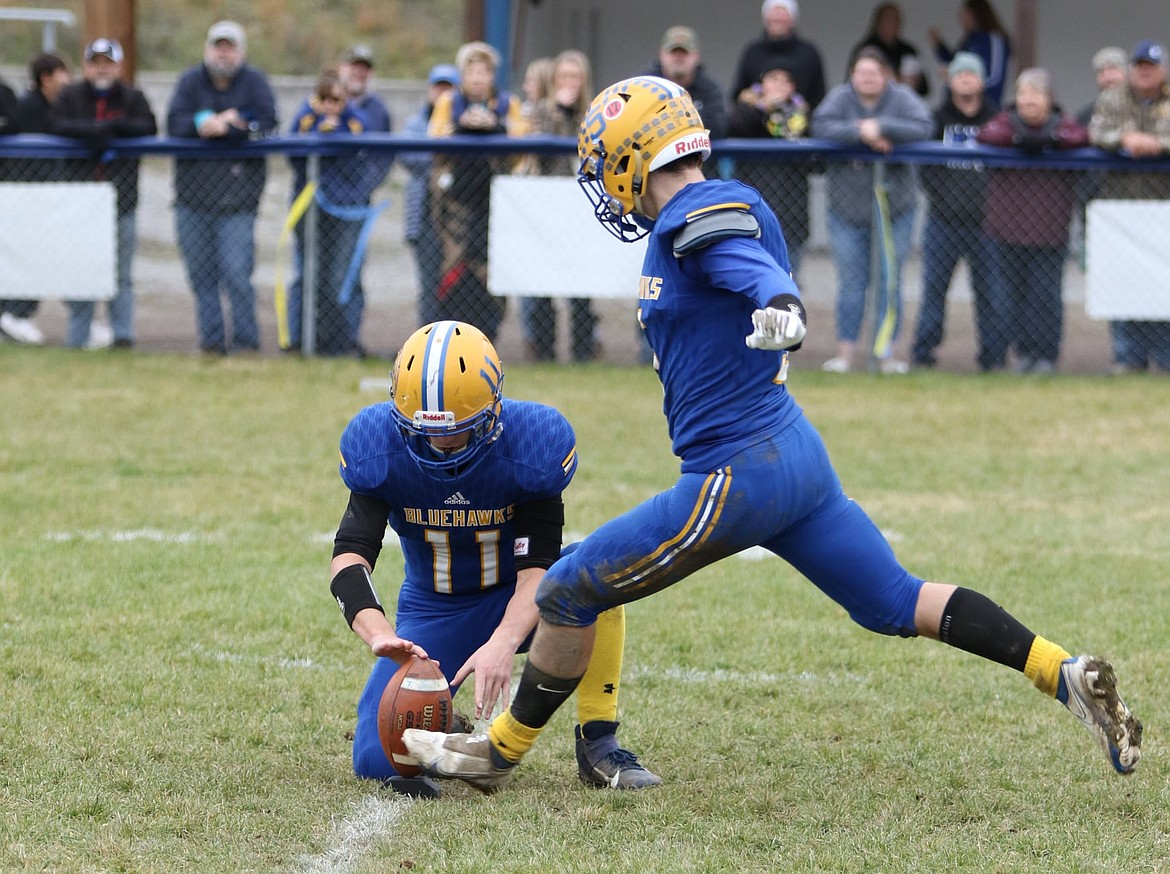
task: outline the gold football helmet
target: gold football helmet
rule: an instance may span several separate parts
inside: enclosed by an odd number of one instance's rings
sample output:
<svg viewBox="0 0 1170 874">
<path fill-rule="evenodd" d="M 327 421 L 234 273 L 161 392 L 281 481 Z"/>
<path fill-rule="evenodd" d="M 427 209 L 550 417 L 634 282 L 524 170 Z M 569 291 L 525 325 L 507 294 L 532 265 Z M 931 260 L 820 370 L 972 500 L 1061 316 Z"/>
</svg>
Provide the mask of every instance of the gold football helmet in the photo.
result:
<svg viewBox="0 0 1170 874">
<path fill-rule="evenodd" d="M 503 372 L 501 361 L 492 343 L 478 328 L 464 322 L 440 321 L 423 326 L 406 340 L 397 356 L 392 373 L 391 393 L 395 418 L 411 455 L 427 472 L 442 473 L 464 472 L 484 456 L 483 450 L 499 436 Z M 431 439 L 467 434 L 467 443 L 453 449 L 436 447 Z"/>
<path fill-rule="evenodd" d="M 637 216 L 645 216 L 640 205 L 646 177 L 649 172 L 691 153 L 701 153 L 704 159 L 710 155 L 710 137 L 687 91 L 669 80 L 651 76 L 640 76 L 623 80 L 606 88 L 594 98 L 581 125 L 578 141 L 578 151 L 581 162 L 578 180 L 595 209 L 595 216 L 604 227 L 624 242 L 633 242 L 649 232 L 649 228 L 635 221 Z"/>
</svg>

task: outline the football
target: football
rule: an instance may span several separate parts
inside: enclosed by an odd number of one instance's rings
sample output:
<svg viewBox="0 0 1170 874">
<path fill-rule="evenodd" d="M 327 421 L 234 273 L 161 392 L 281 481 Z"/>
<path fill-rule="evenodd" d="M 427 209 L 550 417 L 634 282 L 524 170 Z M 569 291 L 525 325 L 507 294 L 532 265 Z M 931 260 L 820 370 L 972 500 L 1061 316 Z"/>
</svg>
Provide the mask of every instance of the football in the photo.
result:
<svg viewBox="0 0 1170 874">
<path fill-rule="evenodd" d="M 387 685 L 380 700 L 378 715 L 378 733 L 382 748 L 396 771 L 402 776 L 411 777 L 422 773 L 417 761 L 409 754 L 402 740 L 404 730 L 411 728 L 443 732 L 450 731 L 452 712 L 452 699 L 448 682 L 434 661 L 412 657 L 400 666 Z"/>
</svg>

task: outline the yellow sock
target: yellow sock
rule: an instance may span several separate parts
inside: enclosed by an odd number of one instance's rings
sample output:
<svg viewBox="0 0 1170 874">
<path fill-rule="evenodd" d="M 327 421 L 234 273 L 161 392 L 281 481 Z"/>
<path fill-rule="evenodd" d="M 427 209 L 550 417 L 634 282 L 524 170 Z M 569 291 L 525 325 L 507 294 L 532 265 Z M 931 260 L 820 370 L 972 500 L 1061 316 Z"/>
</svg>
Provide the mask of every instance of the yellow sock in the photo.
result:
<svg viewBox="0 0 1170 874">
<path fill-rule="evenodd" d="M 514 764 L 519 762 L 523 756 L 533 745 L 543 729 L 526 726 L 516 720 L 509 709 L 495 718 L 488 727 L 488 736 L 490 741 L 503 758 Z"/>
<path fill-rule="evenodd" d="M 1024 670 L 1025 674 L 1038 689 L 1051 697 L 1055 697 L 1058 689 L 1060 666 L 1061 662 L 1071 657 L 1063 648 L 1037 635 L 1031 645 Z"/>
<path fill-rule="evenodd" d="M 578 722 L 583 725 L 587 722 L 599 720 L 616 722 L 618 692 L 622 668 L 625 629 L 624 606 L 620 605 L 600 614 L 596 623 L 596 634 L 592 654 L 585 673 L 577 689 Z"/>
</svg>

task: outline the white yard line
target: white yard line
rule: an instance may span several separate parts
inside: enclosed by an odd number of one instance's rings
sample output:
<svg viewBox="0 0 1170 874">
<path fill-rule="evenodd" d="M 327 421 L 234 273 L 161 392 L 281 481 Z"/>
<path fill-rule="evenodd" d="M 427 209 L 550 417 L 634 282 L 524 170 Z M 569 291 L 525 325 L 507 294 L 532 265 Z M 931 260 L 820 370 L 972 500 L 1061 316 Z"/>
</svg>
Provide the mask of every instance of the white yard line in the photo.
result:
<svg viewBox="0 0 1170 874">
<path fill-rule="evenodd" d="M 308 874 L 344 874 L 353 870 L 376 841 L 390 833 L 397 822 L 404 814 L 410 802 L 401 796 L 371 794 L 352 804 L 353 812 L 339 823 L 335 818 L 333 832 L 328 849 L 319 854 L 301 856 L 296 861 L 296 870 Z"/>
<path fill-rule="evenodd" d="M 222 542 L 224 538 L 222 534 L 215 532 L 167 532 L 156 529 L 144 528 L 131 530 L 88 530 L 47 532 L 44 539 L 56 542 L 67 542 L 76 540 L 122 542 L 145 541 L 180 544 Z"/>
</svg>

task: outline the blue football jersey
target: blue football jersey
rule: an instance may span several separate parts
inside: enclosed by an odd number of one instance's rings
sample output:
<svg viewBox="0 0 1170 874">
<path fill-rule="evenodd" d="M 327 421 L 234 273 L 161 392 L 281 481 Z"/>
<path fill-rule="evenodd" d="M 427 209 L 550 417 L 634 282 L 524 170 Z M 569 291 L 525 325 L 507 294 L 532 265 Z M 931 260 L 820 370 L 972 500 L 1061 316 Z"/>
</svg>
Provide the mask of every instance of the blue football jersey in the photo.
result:
<svg viewBox="0 0 1170 874">
<path fill-rule="evenodd" d="M 736 181 L 712 180 L 690 184 L 672 197 L 655 222 L 648 243 L 639 290 L 639 320 L 658 361 L 658 373 L 664 389 L 664 409 L 675 454 L 682 460 L 682 472 L 710 471 L 765 433 L 776 433 L 802 413 L 783 385 L 788 353 L 748 349 L 744 340 L 752 331 L 751 313 L 779 294 L 800 295 L 791 276 L 787 248 L 777 219 L 756 190 Z M 675 237 L 689 220 L 721 210 L 747 211 L 760 225 L 760 238 L 730 237 L 676 258 L 673 247 Z"/>
<path fill-rule="evenodd" d="M 349 490 L 379 499 L 390 506 L 388 523 L 399 536 L 405 560 L 405 588 L 445 595 L 469 595 L 516 581 L 515 554 L 516 542 L 513 520 L 516 505 L 561 494 L 578 468 L 574 432 L 561 412 L 539 403 L 503 399 L 501 411 L 502 434 L 482 451 L 488 455 L 468 471 L 439 479 L 423 471 L 412 458 L 394 419 L 391 401 L 364 408 L 349 423 L 342 436 L 340 474 Z"/>
</svg>

